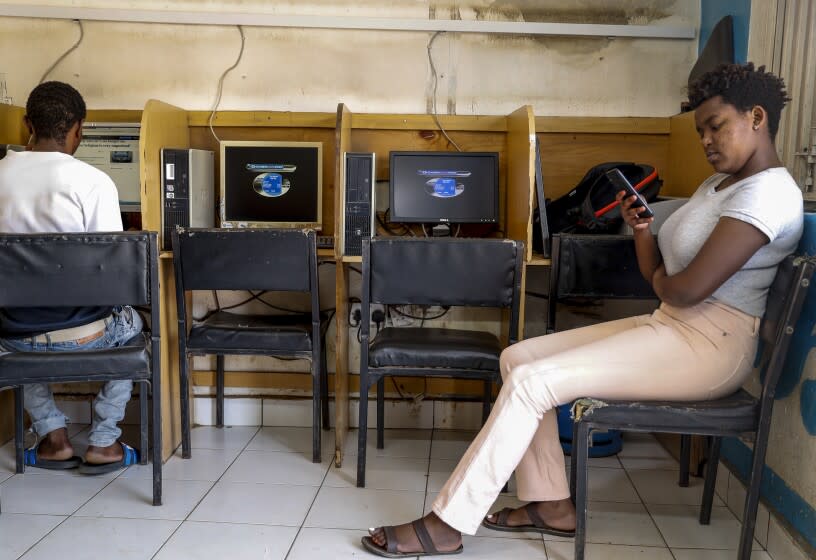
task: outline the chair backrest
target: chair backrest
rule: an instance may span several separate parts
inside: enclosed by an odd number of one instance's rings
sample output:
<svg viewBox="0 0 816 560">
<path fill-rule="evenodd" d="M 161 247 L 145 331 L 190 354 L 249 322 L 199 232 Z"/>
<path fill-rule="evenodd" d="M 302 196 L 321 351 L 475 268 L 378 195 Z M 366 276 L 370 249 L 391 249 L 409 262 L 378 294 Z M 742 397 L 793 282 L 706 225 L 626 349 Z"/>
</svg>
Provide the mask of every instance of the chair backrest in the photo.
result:
<svg viewBox="0 0 816 560">
<path fill-rule="evenodd" d="M 115 232 L 104 233 L 0 234 L 0 307 L 65 307 L 133 305 L 151 305 L 158 310 L 157 245 L 156 234 L 148 232 Z"/>
<path fill-rule="evenodd" d="M 510 309 L 511 339 L 515 340 L 518 326 L 522 257 L 524 253 L 524 243 L 507 239 L 456 239 L 404 238 L 363 239 L 363 314 L 367 303 L 465 306 L 472 307 L 497 307 Z"/>
<path fill-rule="evenodd" d="M 246 229 L 218 229 L 180 228 L 173 232 L 173 249 L 176 271 L 177 292 L 181 293 L 185 290 L 256 290 L 310 292 L 317 282 L 316 261 L 316 240 L 314 230 Z"/>
<path fill-rule="evenodd" d="M 816 264 L 816 258 L 789 256 L 780 264 L 775 278 L 768 295 L 768 300 L 760 331 L 762 347 L 760 358 L 760 368 L 763 381 L 763 390 L 762 399 L 763 405 L 772 402 L 778 381 L 784 369 L 785 361 L 795 327 L 801 313 Z"/>
<path fill-rule="evenodd" d="M 558 301 L 567 298 L 628 299 L 657 299 L 651 286 L 642 276 L 639 269 L 633 240 L 631 236 L 624 235 L 568 234 L 555 234 L 552 239 L 552 255 L 547 326 L 549 332 L 554 329 Z"/>
</svg>

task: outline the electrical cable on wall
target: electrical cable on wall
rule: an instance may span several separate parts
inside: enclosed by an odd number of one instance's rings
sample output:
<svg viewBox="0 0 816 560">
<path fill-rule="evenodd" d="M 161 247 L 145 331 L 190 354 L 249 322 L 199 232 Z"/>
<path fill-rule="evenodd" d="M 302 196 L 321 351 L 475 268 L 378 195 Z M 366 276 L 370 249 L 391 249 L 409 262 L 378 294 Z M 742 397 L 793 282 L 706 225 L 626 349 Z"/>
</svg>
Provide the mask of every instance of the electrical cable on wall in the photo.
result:
<svg viewBox="0 0 816 560">
<path fill-rule="evenodd" d="M 446 139 L 459 151 L 463 151 L 459 145 L 450 137 L 440 122 L 438 117 L 436 100 L 437 98 L 437 92 L 438 80 L 437 71 L 433 61 L 432 52 L 432 46 L 437 37 L 444 32 L 440 31 L 436 31 L 429 41 L 427 47 L 427 53 L 432 75 L 433 81 L 432 108 L 432 114 L 438 127 Z"/>
<path fill-rule="evenodd" d="M 215 134 L 212 124 L 213 119 L 221 100 L 224 80 L 228 73 L 237 67 L 242 59 L 245 47 L 245 34 L 242 26 L 238 24 L 237 28 L 240 34 L 241 40 L 241 44 L 238 56 L 233 64 L 223 72 L 218 81 L 217 92 L 216 99 L 208 121 L 208 124 L 211 132 L 216 141 L 220 142 L 220 138 Z"/>
<path fill-rule="evenodd" d="M 39 84 L 43 83 L 49 74 L 72 52 L 80 45 L 84 37 L 84 29 L 81 20 L 77 19 L 73 20 L 78 24 L 80 33 L 79 37 L 75 43 L 67 50 L 45 71 L 40 80 Z"/>
</svg>

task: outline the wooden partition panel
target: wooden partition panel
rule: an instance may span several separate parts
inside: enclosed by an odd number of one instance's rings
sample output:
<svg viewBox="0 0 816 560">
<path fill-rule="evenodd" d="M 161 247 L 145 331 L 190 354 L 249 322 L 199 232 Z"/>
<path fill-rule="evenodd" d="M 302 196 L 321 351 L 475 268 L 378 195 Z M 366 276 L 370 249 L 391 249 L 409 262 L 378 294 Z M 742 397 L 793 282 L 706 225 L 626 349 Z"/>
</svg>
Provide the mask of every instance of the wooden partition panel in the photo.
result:
<svg viewBox="0 0 816 560">
<path fill-rule="evenodd" d="M 600 163 L 614 161 L 628 161 L 653 165 L 664 179 L 668 171 L 669 163 L 669 123 L 667 118 L 617 118 L 595 117 L 576 118 L 556 117 L 536 117 L 535 122 L 536 131 L 540 144 L 545 197 L 549 199 L 556 199 L 574 188 L 589 169 Z"/>
<path fill-rule="evenodd" d="M 190 146 L 187 113 L 180 108 L 155 100 L 149 100 L 142 113 L 139 149 L 141 158 L 140 169 L 142 187 L 141 202 L 143 229 L 160 232 L 162 202 L 160 178 L 161 148 L 186 148 Z M 179 381 L 178 326 L 172 253 L 166 252 L 161 255 L 159 266 L 161 307 L 162 424 L 162 456 L 166 461 L 180 443 L 181 437 L 179 401 Z"/>
<path fill-rule="evenodd" d="M 335 221 L 335 259 L 336 265 L 335 318 L 336 332 L 335 355 L 335 455 L 334 460 L 336 468 L 342 467 L 343 453 L 349 425 L 349 335 L 348 317 L 349 313 L 349 271 L 340 254 L 340 238 L 345 234 L 340 228 L 342 220 L 338 214 Z M 351 126 L 352 114 L 344 104 L 340 103 L 337 110 L 335 136 L 335 213 L 344 212 L 345 186 L 345 176 L 344 153 L 351 151 Z"/>
<path fill-rule="evenodd" d="M 335 165 L 335 115 L 331 113 L 248 112 L 219 112 L 213 119 L 213 129 L 218 138 L 217 140 L 209 126 L 210 113 L 197 111 L 189 113 L 188 122 L 190 129 L 190 147 L 209 150 L 215 153 L 215 167 L 214 171 L 216 200 L 219 198 L 220 164 L 220 151 L 219 140 L 293 141 L 302 142 L 321 142 L 323 146 L 322 153 L 322 222 L 321 235 L 333 235 L 335 228 L 335 192 L 336 188 Z"/>
<path fill-rule="evenodd" d="M 666 196 L 687 197 L 691 196 L 705 179 L 715 172 L 706 159 L 694 124 L 694 112 L 689 112 L 670 117 L 669 164 L 664 185 L 661 193 Z"/>
<path fill-rule="evenodd" d="M 16 106 L 0 104 L 0 143 L 5 144 L 17 144 L 24 145 L 28 139 L 28 132 L 23 120 L 25 113 L 25 108 Z"/>
<path fill-rule="evenodd" d="M 432 117 L 427 115 L 360 115 L 352 114 L 351 150 L 355 152 L 372 152 L 376 154 L 376 181 L 388 181 L 390 177 L 390 165 L 389 152 L 394 151 L 455 151 L 455 147 L 441 132 L 433 121 Z M 478 236 L 487 234 L 494 229 L 506 231 L 506 188 L 507 168 L 506 117 L 485 118 L 460 116 L 441 120 L 449 135 L 464 152 L 497 152 L 499 157 L 499 221 L 498 225 L 470 224 L 462 227 L 462 234 Z M 485 126 L 483 130 L 476 129 L 476 125 Z M 415 231 L 422 236 L 422 231 L 417 227 Z"/>
<path fill-rule="evenodd" d="M 524 106 L 507 116 L 507 147 L 508 157 L 506 193 L 506 238 L 524 241 L 526 254 L 524 261 L 529 261 L 532 257 L 532 219 L 535 171 L 535 123 L 531 106 Z"/>
</svg>

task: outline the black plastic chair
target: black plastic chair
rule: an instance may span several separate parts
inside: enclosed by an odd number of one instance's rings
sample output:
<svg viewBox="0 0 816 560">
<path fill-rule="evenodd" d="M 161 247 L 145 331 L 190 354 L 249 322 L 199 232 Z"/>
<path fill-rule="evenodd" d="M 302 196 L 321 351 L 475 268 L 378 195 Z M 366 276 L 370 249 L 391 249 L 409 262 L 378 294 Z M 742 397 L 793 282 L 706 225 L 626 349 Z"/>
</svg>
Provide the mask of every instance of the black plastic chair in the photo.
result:
<svg viewBox="0 0 816 560">
<path fill-rule="evenodd" d="M 738 560 L 748 560 L 751 554 L 762 473 L 768 441 L 776 384 L 784 368 L 785 358 L 816 264 L 814 259 L 789 257 L 781 264 L 768 297 L 768 304 L 760 332 L 762 347 L 760 366 L 764 373 L 762 392 L 758 399 L 742 389 L 727 397 L 711 401 L 693 402 L 677 402 L 597 401 L 589 398 L 576 401 L 573 442 L 573 459 L 571 467 L 571 487 L 577 511 L 577 522 L 575 542 L 575 560 L 584 560 L 587 506 L 587 455 L 590 431 L 612 429 L 641 432 L 660 432 L 711 436 L 700 519 L 701 524 L 709 524 L 722 437 L 736 437 L 750 434 L 754 437 L 753 461 L 745 504 L 738 556 Z"/>
<path fill-rule="evenodd" d="M 657 308 L 658 299 L 650 285 L 641 275 L 631 234 L 557 234 L 552 237 L 552 263 L 548 299 L 547 333 L 556 332 L 557 307 L 560 301 L 572 299 L 606 299 L 653 300 Z M 689 484 L 691 452 L 691 436 L 683 433 L 680 439 L 680 467 L 678 485 L 686 488 Z M 674 201 L 670 201 L 675 209 L 679 205 Z"/>
<path fill-rule="evenodd" d="M 509 345 L 515 343 L 518 337 L 523 245 L 520 241 L 493 239 L 374 238 L 363 240 L 362 317 L 370 317 L 370 304 L 402 305 L 406 304 L 505 308 L 509 310 L 506 336 Z M 360 391 L 357 487 L 365 487 L 365 471 L 369 388 L 377 383 L 377 448 L 384 447 L 384 376 L 426 377 L 431 376 L 483 380 L 483 423 L 489 415 L 493 382 L 500 382 L 499 359 L 503 346 L 499 338 L 489 332 L 434 328 L 384 328 L 370 341 L 370 321 L 363 320 L 361 326 Z"/>
<path fill-rule="evenodd" d="M 23 473 L 23 385 L 36 383 L 108 381 L 127 379 L 140 383 L 140 461 L 146 465 L 148 452 L 148 386 L 152 392 L 153 505 L 161 505 L 162 494 L 160 330 L 157 233 L 139 232 L 73 233 L 19 235 L 0 234 L 0 307 L 62 307 L 134 305 L 150 307 L 150 332 L 138 335 L 121 347 L 67 352 L 20 352 L 0 353 L 0 387 L 14 387 L 16 472 Z"/>
<path fill-rule="evenodd" d="M 178 229 L 173 232 L 173 243 L 179 328 L 180 386 L 182 429 L 182 454 L 185 459 L 191 457 L 188 355 L 216 354 L 217 358 L 216 399 L 216 423 L 219 428 L 224 426 L 224 355 L 264 355 L 287 359 L 297 358 L 310 360 L 310 370 L 313 381 L 313 462 L 321 462 L 321 416 L 324 427 L 328 429 L 328 385 L 324 339 L 325 329 L 320 316 L 315 232 L 309 230 L 242 229 Z M 242 315 L 219 310 L 200 322 L 193 322 L 188 333 L 186 290 L 251 290 L 285 292 L 304 292 L 310 295 L 310 312 L 279 315 Z"/>
</svg>

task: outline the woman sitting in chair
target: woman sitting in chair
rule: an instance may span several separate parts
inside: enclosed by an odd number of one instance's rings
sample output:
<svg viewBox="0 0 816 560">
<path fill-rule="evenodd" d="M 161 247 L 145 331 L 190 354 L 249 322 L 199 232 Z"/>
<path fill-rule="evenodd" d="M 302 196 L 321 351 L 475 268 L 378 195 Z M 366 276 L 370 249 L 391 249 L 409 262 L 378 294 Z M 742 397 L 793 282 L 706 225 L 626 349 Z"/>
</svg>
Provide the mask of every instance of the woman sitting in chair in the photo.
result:
<svg viewBox="0 0 816 560">
<path fill-rule="evenodd" d="M 751 65 L 724 65 L 704 75 L 689 88 L 689 99 L 706 158 L 716 172 L 702 183 L 690 200 L 664 223 L 656 243 L 649 229 L 650 219 L 639 218 L 633 196 L 626 199 L 619 193 L 624 219 L 633 229 L 639 268 L 662 302 L 653 314 L 617 320 L 522 341 L 503 351 L 500 368 L 504 383 L 488 420 L 433 503 L 432 512 L 411 524 L 373 529 L 362 543 L 370 552 L 389 557 L 462 552 L 461 534 L 475 534 L 480 524 L 499 531 L 532 531 L 565 537 L 574 536 L 575 518 L 556 421 L 556 407 L 582 397 L 616 400 L 698 400 L 719 398 L 739 390 L 752 370 L 761 319 L 778 264 L 796 248 L 803 229 L 802 195 L 796 183 L 780 162 L 774 144 L 782 109 L 788 100 L 782 79 Z M 515 469 L 519 498 L 530 503 L 484 517 Z"/>
</svg>

